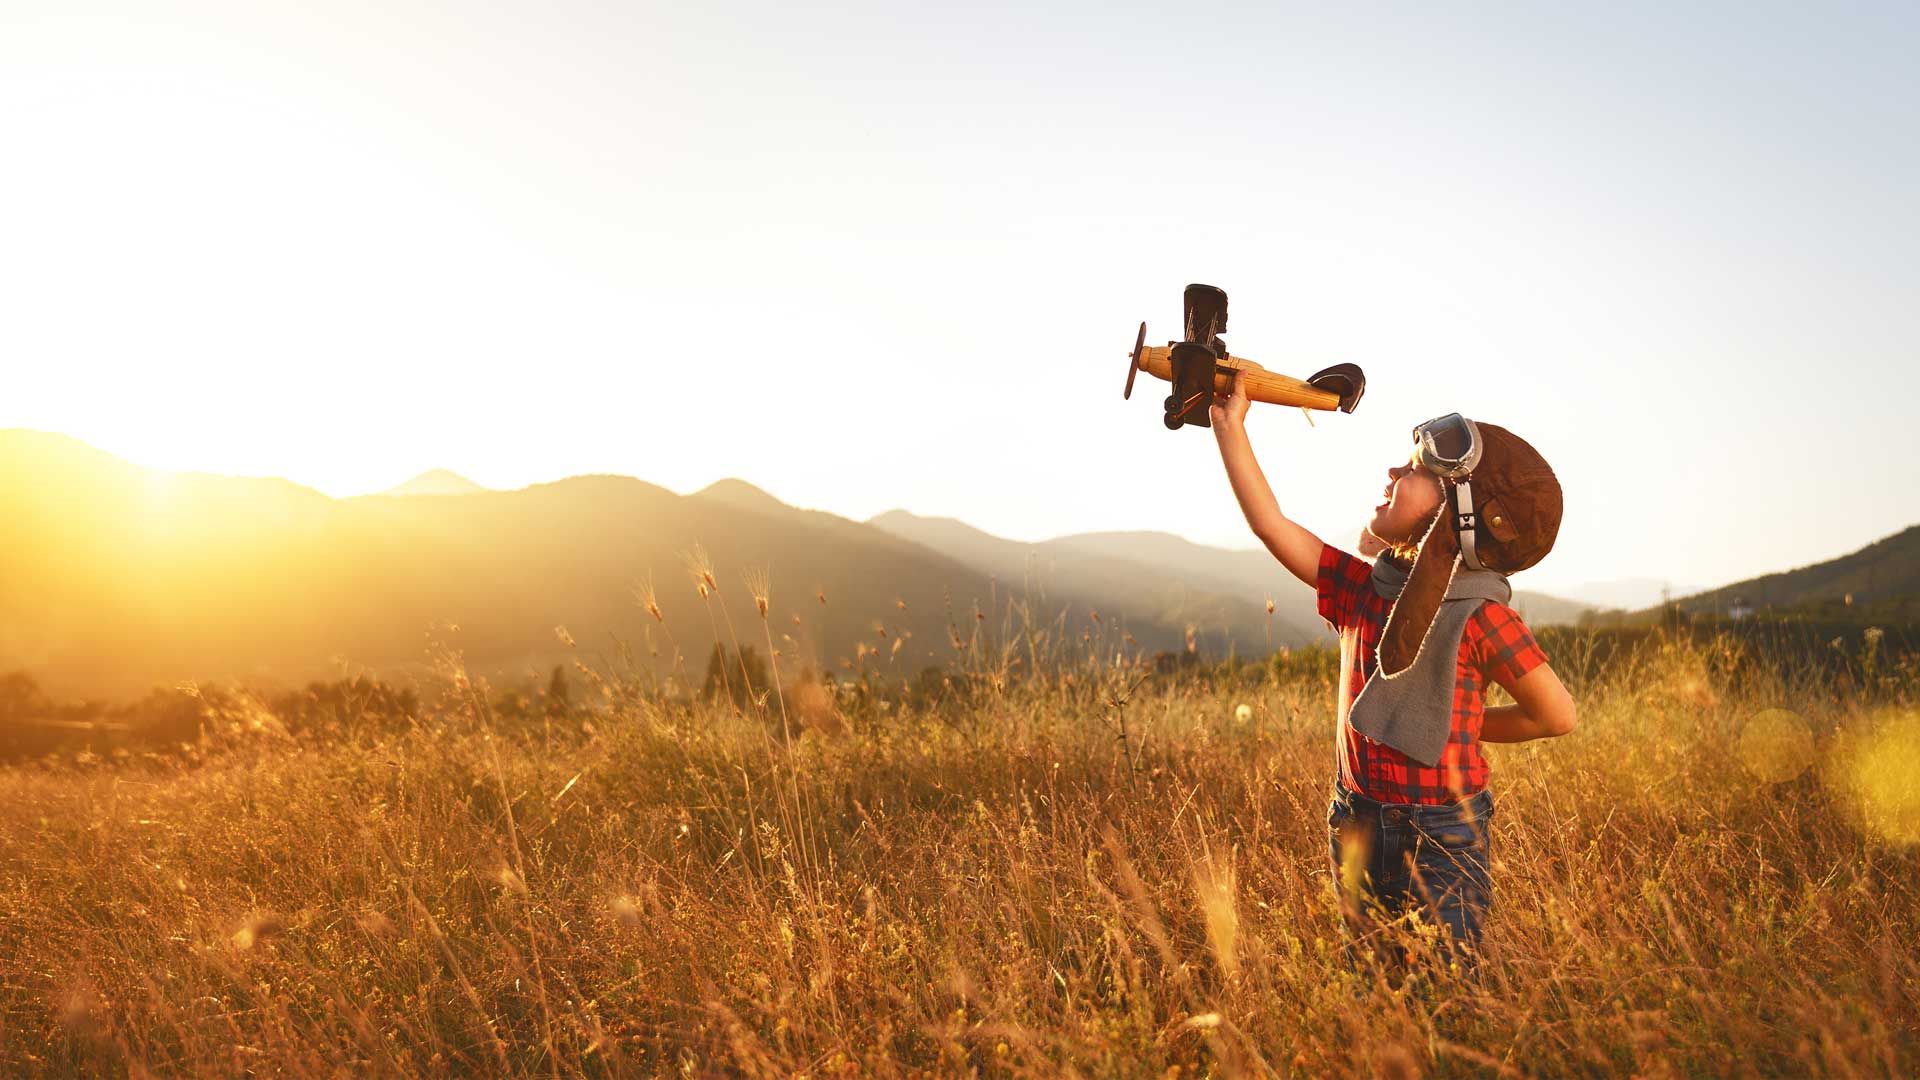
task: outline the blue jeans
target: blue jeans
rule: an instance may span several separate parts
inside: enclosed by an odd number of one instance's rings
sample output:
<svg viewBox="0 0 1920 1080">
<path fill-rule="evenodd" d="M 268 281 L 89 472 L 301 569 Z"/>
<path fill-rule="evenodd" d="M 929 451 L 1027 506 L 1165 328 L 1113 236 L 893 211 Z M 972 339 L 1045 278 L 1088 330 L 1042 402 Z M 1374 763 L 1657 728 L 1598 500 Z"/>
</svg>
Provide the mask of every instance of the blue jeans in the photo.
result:
<svg viewBox="0 0 1920 1080">
<path fill-rule="evenodd" d="M 1383 803 L 1361 796 L 1336 781 L 1328 818 L 1330 852 L 1348 926 L 1362 934 L 1417 907 L 1427 923 L 1446 927 L 1452 948 L 1463 947 L 1468 963 L 1478 945 L 1491 898 L 1489 832 L 1494 805 L 1490 791 L 1484 789 L 1456 805 Z"/>
</svg>

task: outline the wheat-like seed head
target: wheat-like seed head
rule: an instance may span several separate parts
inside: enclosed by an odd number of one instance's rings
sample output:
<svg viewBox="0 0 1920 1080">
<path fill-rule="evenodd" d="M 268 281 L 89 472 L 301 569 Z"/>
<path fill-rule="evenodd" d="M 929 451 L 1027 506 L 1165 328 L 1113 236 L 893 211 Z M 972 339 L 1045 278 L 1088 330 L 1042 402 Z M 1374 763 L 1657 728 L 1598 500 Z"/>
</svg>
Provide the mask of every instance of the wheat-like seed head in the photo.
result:
<svg viewBox="0 0 1920 1080">
<path fill-rule="evenodd" d="M 651 572 L 645 580 L 635 587 L 635 596 L 640 605 L 659 622 L 664 623 L 664 617 L 658 603 L 658 599 Z"/>
<path fill-rule="evenodd" d="M 717 582 L 711 561 L 702 546 L 696 544 L 683 558 L 701 599 L 705 599 L 718 591 Z"/>
<path fill-rule="evenodd" d="M 754 600 L 758 614 L 763 620 L 767 619 L 770 600 L 770 568 L 763 566 L 748 569 L 743 575 L 745 583 Z"/>
</svg>

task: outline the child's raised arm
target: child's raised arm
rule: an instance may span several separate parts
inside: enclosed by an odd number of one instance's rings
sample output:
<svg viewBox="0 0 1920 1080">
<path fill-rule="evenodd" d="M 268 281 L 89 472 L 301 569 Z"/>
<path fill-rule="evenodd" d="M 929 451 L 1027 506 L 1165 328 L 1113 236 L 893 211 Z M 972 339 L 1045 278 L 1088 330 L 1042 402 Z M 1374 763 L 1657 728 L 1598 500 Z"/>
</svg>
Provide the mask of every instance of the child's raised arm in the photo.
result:
<svg viewBox="0 0 1920 1080">
<path fill-rule="evenodd" d="M 1230 394 L 1216 396 L 1209 415 L 1230 483 L 1249 526 L 1264 545 L 1295 577 L 1309 585 L 1316 585 L 1323 541 L 1306 529 L 1283 515 L 1254 454 L 1242 423 L 1250 405 L 1240 374 L 1236 371 Z"/>
</svg>

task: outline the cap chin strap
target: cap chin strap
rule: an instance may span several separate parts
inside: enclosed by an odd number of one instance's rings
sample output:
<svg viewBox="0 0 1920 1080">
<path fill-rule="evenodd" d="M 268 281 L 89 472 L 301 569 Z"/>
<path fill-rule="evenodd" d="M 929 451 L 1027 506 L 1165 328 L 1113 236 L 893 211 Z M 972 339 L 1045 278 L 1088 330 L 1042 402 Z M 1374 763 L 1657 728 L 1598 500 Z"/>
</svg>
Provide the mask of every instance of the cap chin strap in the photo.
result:
<svg viewBox="0 0 1920 1080">
<path fill-rule="evenodd" d="M 1475 544 L 1477 517 L 1473 509 L 1470 479 L 1462 479 L 1450 485 L 1453 503 L 1451 508 L 1453 523 L 1465 567 L 1474 570 L 1485 570 L 1477 555 Z"/>
</svg>

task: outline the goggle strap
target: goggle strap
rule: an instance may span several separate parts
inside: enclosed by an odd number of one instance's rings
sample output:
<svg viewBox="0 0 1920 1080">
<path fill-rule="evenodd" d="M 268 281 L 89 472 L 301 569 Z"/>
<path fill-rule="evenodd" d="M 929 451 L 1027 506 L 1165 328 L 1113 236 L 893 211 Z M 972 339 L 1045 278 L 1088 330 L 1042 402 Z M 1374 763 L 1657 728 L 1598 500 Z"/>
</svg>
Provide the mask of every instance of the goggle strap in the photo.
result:
<svg viewBox="0 0 1920 1080">
<path fill-rule="evenodd" d="M 1475 544 L 1477 517 L 1473 510 L 1470 479 L 1463 479 L 1452 484 L 1453 498 L 1452 512 L 1454 529 L 1458 539 L 1465 566 L 1473 571 L 1486 569 L 1478 559 Z"/>
</svg>

